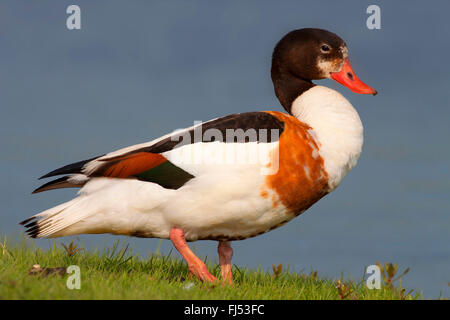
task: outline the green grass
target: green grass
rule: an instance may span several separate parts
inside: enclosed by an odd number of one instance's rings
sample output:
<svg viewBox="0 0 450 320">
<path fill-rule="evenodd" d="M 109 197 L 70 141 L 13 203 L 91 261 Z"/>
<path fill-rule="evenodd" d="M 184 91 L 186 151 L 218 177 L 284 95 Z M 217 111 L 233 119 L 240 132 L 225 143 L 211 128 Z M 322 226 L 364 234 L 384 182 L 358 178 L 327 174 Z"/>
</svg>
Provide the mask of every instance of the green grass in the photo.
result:
<svg viewBox="0 0 450 320">
<path fill-rule="evenodd" d="M 322 279 L 313 270 L 308 274 L 290 272 L 279 267 L 269 271 L 245 269 L 237 266 L 233 266 L 234 286 L 227 286 L 204 284 L 193 278 L 189 279 L 187 266 L 182 260 L 156 254 L 143 258 L 131 253 L 127 246 L 116 242 L 113 247 L 102 250 L 76 251 L 76 245 L 66 244 L 66 249 L 55 241 L 49 242 L 49 248 L 45 250 L 36 247 L 32 242 L 23 240 L 16 244 L 11 244 L 5 239 L 0 244 L 0 299 L 339 299 L 421 299 L 421 294 L 407 291 L 386 281 L 380 290 L 369 290 L 362 280 L 358 281 L 331 279 Z M 79 265 L 81 272 L 81 290 L 69 290 L 66 285 L 69 275 L 30 275 L 29 272 L 35 264 L 45 267 L 66 267 L 70 265 Z M 207 263 L 209 269 L 213 275 L 219 276 L 220 268 L 217 264 Z"/>
</svg>

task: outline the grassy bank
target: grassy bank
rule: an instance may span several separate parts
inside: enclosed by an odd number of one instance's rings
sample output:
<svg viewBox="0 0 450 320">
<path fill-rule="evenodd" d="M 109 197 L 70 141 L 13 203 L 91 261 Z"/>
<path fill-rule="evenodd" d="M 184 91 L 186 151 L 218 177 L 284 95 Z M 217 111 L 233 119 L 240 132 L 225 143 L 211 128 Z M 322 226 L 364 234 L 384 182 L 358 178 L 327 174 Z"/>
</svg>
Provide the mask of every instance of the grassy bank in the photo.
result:
<svg viewBox="0 0 450 320">
<path fill-rule="evenodd" d="M 38 248 L 29 242 L 22 241 L 18 244 L 9 244 L 5 238 L 0 244 L 0 299 L 421 299 L 420 294 L 408 291 L 390 283 L 393 277 L 387 276 L 380 290 L 369 290 L 363 281 L 354 281 L 339 279 L 322 279 L 317 272 L 312 271 L 308 274 L 295 273 L 284 270 L 283 266 L 278 266 L 269 271 L 247 269 L 233 266 L 234 286 L 228 286 L 203 284 L 189 277 L 187 267 L 183 261 L 172 257 L 155 254 L 144 259 L 131 253 L 126 245 L 116 244 L 109 249 L 88 251 L 68 243 L 63 246 L 55 242 L 49 242 L 49 248 L 45 250 Z M 65 273 L 65 268 L 71 265 L 79 265 L 81 277 L 81 289 L 68 290 L 66 283 L 70 275 Z M 215 277 L 220 275 L 219 265 L 207 263 L 209 269 Z"/>
</svg>

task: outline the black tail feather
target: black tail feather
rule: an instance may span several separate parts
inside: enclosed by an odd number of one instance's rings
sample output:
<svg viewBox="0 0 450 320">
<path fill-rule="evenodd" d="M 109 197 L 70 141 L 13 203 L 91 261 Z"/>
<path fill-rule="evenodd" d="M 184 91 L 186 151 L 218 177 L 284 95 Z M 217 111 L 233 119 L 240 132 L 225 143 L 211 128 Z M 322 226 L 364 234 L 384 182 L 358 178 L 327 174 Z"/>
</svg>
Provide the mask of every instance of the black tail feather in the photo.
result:
<svg viewBox="0 0 450 320">
<path fill-rule="evenodd" d="M 33 238 L 37 238 L 41 232 L 41 231 L 47 227 L 51 224 L 51 221 L 43 221 L 37 217 L 35 217 L 35 216 L 21 222 L 19 223 L 23 225 L 29 221 L 32 221 L 23 227 L 27 228 L 25 231 L 27 235 Z"/>
<path fill-rule="evenodd" d="M 36 217 L 32 216 L 34 217 L 27 218 L 29 219 L 24 220 L 19 223 L 20 225 L 24 225 L 30 222 L 31 221 L 36 219 Z"/>
<path fill-rule="evenodd" d="M 34 216 L 33 216 L 19 223 L 22 225 L 26 225 L 24 226 L 28 229 L 25 231 L 27 235 L 33 238 L 36 238 L 40 230 L 38 223 L 38 218 Z"/>
</svg>

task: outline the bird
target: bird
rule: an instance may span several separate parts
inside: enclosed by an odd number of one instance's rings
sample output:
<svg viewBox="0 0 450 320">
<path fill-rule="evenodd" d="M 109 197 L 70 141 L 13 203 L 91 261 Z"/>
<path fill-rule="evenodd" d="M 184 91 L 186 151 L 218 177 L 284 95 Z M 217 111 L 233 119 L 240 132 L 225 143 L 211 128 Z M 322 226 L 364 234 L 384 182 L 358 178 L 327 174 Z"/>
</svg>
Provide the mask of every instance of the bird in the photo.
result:
<svg viewBox="0 0 450 320">
<path fill-rule="evenodd" d="M 70 164 L 50 172 L 39 179 L 62 176 L 39 187 L 33 193 L 62 188 L 81 188 L 74 199 L 39 213 L 21 222 L 31 238 L 51 238 L 83 234 L 99 234 L 106 233 L 146 238 L 170 239 L 187 264 L 190 273 L 203 282 L 233 284 L 231 242 L 257 236 L 278 228 L 301 214 L 339 185 L 345 176 L 356 164 L 361 153 L 363 142 L 363 126 L 356 110 L 342 94 L 330 88 L 313 83 L 312 80 L 332 79 L 356 93 L 377 95 L 377 91 L 360 80 L 356 75 L 350 63 L 347 45 L 337 34 L 323 29 L 303 28 L 286 33 L 277 43 L 272 53 L 271 76 L 275 94 L 285 111 L 257 111 L 231 114 L 175 131 L 149 142 L 133 145 L 96 157 Z M 193 253 L 187 243 L 199 240 L 217 240 L 221 280 L 210 273 L 204 262 Z"/>
</svg>

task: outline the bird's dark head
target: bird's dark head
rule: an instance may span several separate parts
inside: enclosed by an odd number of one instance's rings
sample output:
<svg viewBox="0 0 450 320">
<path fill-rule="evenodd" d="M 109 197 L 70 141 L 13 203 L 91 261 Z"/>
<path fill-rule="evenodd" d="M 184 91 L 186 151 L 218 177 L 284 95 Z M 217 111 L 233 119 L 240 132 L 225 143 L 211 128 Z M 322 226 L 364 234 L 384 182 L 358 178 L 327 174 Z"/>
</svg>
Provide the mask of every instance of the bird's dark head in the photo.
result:
<svg viewBox="0 0 450 320">
<path fill-rule="evenodd" d="M 292 31 L 287 34 L 279 41 L 274 50 L 272 58 L 272 65 L 271 74 L 277 96 L 285 108 L 297 97 L 303 92 L 315 85 L 311 81 L 330 78 L 345 86 L 354 92 L 364 94 L 377 94 L 376 90 L 370 87 L 359 80 L 351 67 L 348 57 L 348 49 L 346 44 L 340 37 L 333 33 L 322 29 L 307 28 Z"/>
</svg>

